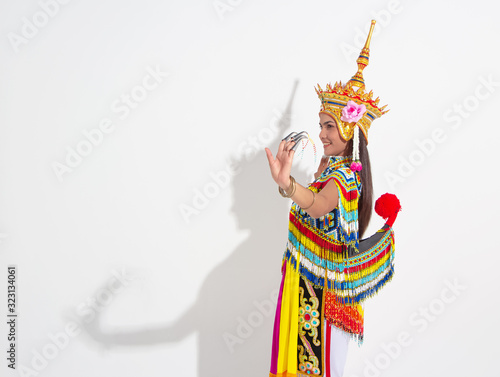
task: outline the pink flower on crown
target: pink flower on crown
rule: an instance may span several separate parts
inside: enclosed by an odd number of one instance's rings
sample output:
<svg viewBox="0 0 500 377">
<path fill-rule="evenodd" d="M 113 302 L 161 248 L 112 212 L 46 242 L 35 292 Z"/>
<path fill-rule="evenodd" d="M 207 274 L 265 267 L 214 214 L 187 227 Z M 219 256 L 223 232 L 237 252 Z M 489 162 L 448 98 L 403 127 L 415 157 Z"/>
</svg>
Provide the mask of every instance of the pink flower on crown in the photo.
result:
<svg viewBox="0 0 500 377">
<path fill-rule="evenodd" d="M 342 121 L 351 123 L 352 122 L 356 122 L 360 120 L 366 111 L 366 107 L 364 104 L 360 105 L 351 100 L 349 100 L 346 105 L 342 110 L 342 114 L 341 119 Z"/>
</svg>

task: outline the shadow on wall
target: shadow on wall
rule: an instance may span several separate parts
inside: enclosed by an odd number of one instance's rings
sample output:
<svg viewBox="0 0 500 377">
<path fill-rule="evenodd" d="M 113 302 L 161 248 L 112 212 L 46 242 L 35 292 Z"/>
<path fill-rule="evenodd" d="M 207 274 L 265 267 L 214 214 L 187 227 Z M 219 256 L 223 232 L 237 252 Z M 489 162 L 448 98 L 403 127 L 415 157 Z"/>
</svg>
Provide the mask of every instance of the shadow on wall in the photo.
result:
<svg viewBox="0 0 500 377">
<path fill-rule="evenodd" d="M 277 296 L 281 277 L 281 259 L 286 246 L 289 201 L 280 197 L 276 185 L 272 179 L 265 152 L 263 147 L 253 159 L 233 162 L 243 170 L 232 178 L 233 210 L 239 228 L 250 231 L 249 237 L 207 276 L 194 304 L 174 322 L 165 326 L 149 327 L 142 330 L 131 330 L 109 331 L 101 325 L 99 316 L 85 326 L 85 330 L 94 340 L 105 347 L 128 346 L 145 346 L 178 341 L 193 333 L 198 335 L 198 377 L 251 377 L 268 375 L 270 363 L 272 334 Z M 270 147 L 274 155 L 285 131 L 291 128 L 292 103 L 299 82 L 295 81 L 285 112 L 280 120 L 277 134 Z M 305 172 L 294 172 L 298 182 L 308 183 Z M 168 368 L 161 367 L 168 376 Z M 221 238 L 225 230 L 221 229 Z M 102 316 L 102 312 L 95 315 Z"/>
</svg>

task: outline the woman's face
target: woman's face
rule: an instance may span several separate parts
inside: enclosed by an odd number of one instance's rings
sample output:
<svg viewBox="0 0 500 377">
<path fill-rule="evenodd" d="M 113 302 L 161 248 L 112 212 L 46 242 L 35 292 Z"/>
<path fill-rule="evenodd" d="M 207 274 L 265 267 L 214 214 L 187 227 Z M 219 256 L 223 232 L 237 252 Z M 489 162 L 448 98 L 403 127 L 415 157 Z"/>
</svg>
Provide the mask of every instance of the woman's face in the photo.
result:
<svg viewBox="0 0 500 377">
<path fill-rule="evenodd" d="M 323 144 L 324 150 L 324 154 L 328 156 L 345 156 L 345 152 L 347 141 L 343 140 L 340 135 L 337 124 L 333 117 L 329 115 L 324 113 L 319 113 L 320 123 L 320 132 L 319 137 Z"/>
</svg>

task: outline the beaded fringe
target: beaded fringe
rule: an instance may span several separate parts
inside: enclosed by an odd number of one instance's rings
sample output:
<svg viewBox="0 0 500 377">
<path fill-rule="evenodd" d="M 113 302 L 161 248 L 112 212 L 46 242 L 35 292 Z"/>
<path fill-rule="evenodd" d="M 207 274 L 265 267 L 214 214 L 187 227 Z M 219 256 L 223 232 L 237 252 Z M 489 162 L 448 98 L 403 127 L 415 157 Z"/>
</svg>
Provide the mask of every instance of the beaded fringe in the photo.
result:
<svg viewBox="0 0 500 377">
<path fill-rule="evenodd" d="M 288 246 L 285 253 L 285 258 L 291 261 L 295 269 L 314 286 L 326 289 L 335 295 L 339 303 L 346 304 L 355 304 L 363 302 L 368 298 L 376 295 L 381 288 L 391 280 L 394 274 L 394 235 L 391 227 L 377 244 L 356 256 L 348 258 L 348 248 L 341 245 L 332 245 L 333 250 L 321 247 L 305 235 L 291 229 Z"/>
</svg>

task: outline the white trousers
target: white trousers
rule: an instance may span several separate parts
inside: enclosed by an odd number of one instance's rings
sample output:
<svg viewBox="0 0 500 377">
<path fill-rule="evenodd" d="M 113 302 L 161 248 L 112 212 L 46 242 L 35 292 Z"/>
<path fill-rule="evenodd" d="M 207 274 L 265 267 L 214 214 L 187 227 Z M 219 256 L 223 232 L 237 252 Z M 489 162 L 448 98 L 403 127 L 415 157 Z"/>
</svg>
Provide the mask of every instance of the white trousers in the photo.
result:
<svg viewBox="0 0 500 377">
<path fill-rule="evenodd" d="M 330 377 L 342 377 L 347 358 L 348 347 L 350 339 L 350 335 L 341 330 L 334 326 L 328 326 L 325 320 L 325 331 L 330 331 L 330 355 L 325 355 L 325 359 L 329 356 L 330 364 Z"/>
</svg>

